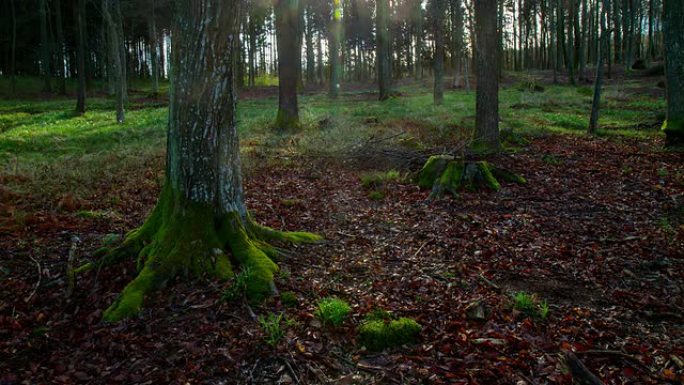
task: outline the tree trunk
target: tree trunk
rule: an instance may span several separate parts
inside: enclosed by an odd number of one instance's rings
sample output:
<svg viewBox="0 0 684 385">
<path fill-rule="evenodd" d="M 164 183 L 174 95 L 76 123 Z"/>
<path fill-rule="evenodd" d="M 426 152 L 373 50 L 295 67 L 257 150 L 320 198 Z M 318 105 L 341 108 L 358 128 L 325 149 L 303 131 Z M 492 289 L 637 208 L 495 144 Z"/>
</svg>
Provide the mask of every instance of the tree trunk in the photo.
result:
<svg viewBox="0 0 684 385">
<path fill-rule="evenodd" d="M 308 85 L 312 85 L 316 83 L 315 78 L 315 64 L 314 45 L 313 41 L 314 29 L 314 17 L 312 13 L 313 6 L 309 3 L 306 8 L 306 31 L 305 35 L 306 51 L 306 79 Z"/>
<path fill-rule="evenodd" d="M 663 0 L 663 26 L 665 49 L 666 98 L 667 102 L 667 119 L 663 127 L 666 137 L 666 145 L 670 147 L 677 147 L 684 146 L 684 3 L 680 0 Z"/>
<path fill-rule="evenodd" d="M 85 18 L 84 16 L 85 0 L 77 0 L 76 14 L 77 34 L 77 74 L 78 78 L 77 95 L 77 100 L 76 113 L 81 114 L 85 114 L 86 82 L 85 55 Z"/>
<path fill-rule="evenodd" d="M 452 53 L 453 75 L 454 76 L 453 83 L 453 87 L 461 87 L 460 77 L 462 73 L 463 43 L 463 30 L 464 26 L 463 21 L 463 11 L 461 3 L 461 0 L 450 0 L 451 5 L 452 43 Z"/>
<path fill-rule="evenodd" d="M 604 61 L 604 57 L 606 54 L 606 47 L 608 43 L 606 33 L 606 10 L 610 5 L 610 0 L 603 0 L 603 9 L 600 18 L 600 24 L 601 32 L 596 70 L 593 99 L 590 120 L 588 129 L 588 133 L 594 135 L 597 130 L 599 117 L 602 85 L 603 81 Z"/>
<path fill-rule="evenodd" d="M 324 84 L 323 83 L 323 62 L 322 39 L 322 35 L 320 31 L 319 31 L 317 35 L 317 77 L 320 85 Z"/>
<path fill-rule="evenodd" d="M 390 87 L 390 46 L 388 26 L 389 0 L 376 0 L 376 27 L 377 49 L 376 61 L 377 69 L 377 74 L 379 89 L 379 100 L 383 101 L 389 99 Z"/>
<path fill-rule="evenodd" d="M 586 62 L 587 40 L 587 31 L 589 24 L 587 21 L 587 0 L 582 0 L 581 5 L 581 23 L 580 30 L 579 34 L 580 38 L 578 46 L 579 48 L 578 60 L 579 62 L 579 79 L 582 81 L 586 80 L 586 76 L 585 72 Z"/>
<path fill-rule="evenodd" d="M 120 56 L 122 42 L 118 32 L 118 25 L 122 21 L 118 18 L 120 14 L 118 10 L 120 0 L 105 0 L 103 6 L 103 16 L 109 31 L 108 35 L 109 37 L 108 45 L 109 49 L 110 65 L 114 85 L 116 105 L 116 122 L 123 123 L 125 119 L 125 102 L 126 82 L 124 72 L 125 65 L 121 60 L 121 54 Z"/>
<path fill-rule="evenodd" d="M 64 48 L 65 50 L 63 31 L 63 25 L 61 4 L 61 0 L 55 0 L 54 4 L 56 21 L 56 31 L 57 43 L 56 56 L 57 72 L 59 76 L 58 92 L 62 95 L 66 95 L 66 80 L 64 64 Z"/>
<path fill-rule="evenodd" d="M 152 95 L 157 96 L 159 92 L 159 74 L 157 50 L 158 50 L 157 32 L 156 21 L 156 0 L 151 0 L 151 11 L 149 17 L 148 24 L 149 28 L 150 50 L 151 71 L 152 77 Z"/>
<path fill-rule="evenodd" d="M 279 87 L 279 106 L 275 126 L 276 130 L 289 130 L 299 128 L 297 89 L 300 72 L 301 43 L 300 34 L 299 0 L 277 0 L 275 8 L 276 21 Z"/>
<path fill-rule="evenodd" d="M 137 277 L 129 283 L 103 316 L 106 321 L 116 321 L 138 314 L 146 294 L 159 288 L 175 276 L 190 273 L 199 277 L 208 275 L 223 279 L 233 278 L 233 262 L 241 266 L 246 282 L 246 295 L 253 301 L 261 300 L 272 292 L 274 273 L 279 269 L 272 259 L 278 251 L 265 242 L 272 240 L 281 240 L 297 242 L 316 241 L 319 237 L 306 233 L 284 233 L 256 225 L 251 219 L 245 206 L 240 167 L 239 147 L 235 118 L 235 51 L 239 16 L 237 0 L 211 0 L 192 2 L 176 0 L 172 45 L 172 68 L 166 175 L 166 182 L 156 206 L 144 224 L 129 234 L 122 245 L 107 254 L 108 263 L 137 254 L 142 267 Z M 79 271 L 89 270 L 84 265 Z"/>
<path fill-rule="evenodd" d="M 415 61 L 415 79 L 420 80 L 423 78 L 422 58 L 424 29 L 423 24 L 423 13 L 421 3 L 423 2 L 419 0 L 415 2 L 415 18 L 416 22 L 415 29 L 415 35 L 416 43 L 414 59 Z"/>
<path fill-rule="evenodd" d="M 41 63 L 41 73 L 43 77 L 43 92 L 51 92 L 51 53 L 50 44 L 48 36 L 47 16 L 48 12 L 47 0 L 39 0 L 40 30 L 40 41 Z"/>
<path fill-rule="evenodd" d="M 443 103 L 444 93 L 444 53 L 445 49 L 444 28 L 444 14 L 446 11 L 446 0 L 432 0 L 435 44 L 434 59 L 434 77 L 433 100 L 435 105 L 440 105 Z"/>
<path fill-rule="evenodd" d="M 499 149 L 499 133 L 498 78 L 497 74 L 498 63 L 497 4 L 497 0 L 477 0 L 475 4 L 477 59 L 476 75 L 477 79 L 476 110 L 476 129 L 474 142 L 476 147 L 482 147 L 489 151 L 495 151 Z"/>
<path fill-rule="evenodd" d="M 341 20 L 341 5 L 340 0 L 333 0 L 332 17 L 330 24 L 329 31 L 330 35 L 329 40 L 330 79 L 329 86 L 329 97 L 334 98 L 338 96 L 340 85 L 340 72 L 342 64 L 340 58 L 340 49 L 342 29 Z"/>
<path fill-rule="evenodd" d="M 10 0 L 11 15 L 12 21 L 11 53 L 10 66 L 11 90 L 12 96 L 16 96 L 16 42 L 17 32 L 16 11 L 15 0 Z"/>
</svg>

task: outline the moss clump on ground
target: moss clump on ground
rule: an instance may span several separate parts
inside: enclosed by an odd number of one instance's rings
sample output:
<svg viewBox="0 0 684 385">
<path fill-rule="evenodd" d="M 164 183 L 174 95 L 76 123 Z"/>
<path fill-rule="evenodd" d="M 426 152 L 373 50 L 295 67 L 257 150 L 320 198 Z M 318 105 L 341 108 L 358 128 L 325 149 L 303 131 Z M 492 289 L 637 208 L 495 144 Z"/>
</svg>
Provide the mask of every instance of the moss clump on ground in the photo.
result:
<svg viewBox="0 0 684 385">
<path fill-rule="evenodd" d="M 500 189 L 499 179 L 504 181 L 522 184 L 527 182 L 523 177 L 504 169 L 493 167 L 486 161 L 469 161 L 457 160 L 447 155 L 437 155 L 429 158 L 418 175 L 417 182 L 421 188 L 432 188 L 431 197 L 438 197 L 448 193 L 456 197 L 459 190 L 464 189 L 475 191 L 485 188 L 495 191 Z"/>
<path fill-rule="evenodd" d="M 359 335 L 359 341 L 368 349 L 372 351 L 377 351 L 392 347 L 400 346 L 409 343 L 417 342 L 422 326 L 412 319 L 403 317 L 395 320 L 383 319 L 371 319 L 362 324 L 358 329 Z"/>
<path fill-rule="evenodd" d="M 298 300 L 294 292 L 288 291 L 284 292 L 280 292 L 280 300 L 283 305 L 289 307 L 293 307 L 297 306 L 298 302 Z"/>
<path fill-rule="evenodd" d="M 341 299 L 334 297 L 328 297 L 321 300 L 318 305 L 318 308 L 315 313 L 316 317 L 325 325 L 340 326 L 345 320 L 351 311 L 351 308 L 348 303 Z"/>
</svg>

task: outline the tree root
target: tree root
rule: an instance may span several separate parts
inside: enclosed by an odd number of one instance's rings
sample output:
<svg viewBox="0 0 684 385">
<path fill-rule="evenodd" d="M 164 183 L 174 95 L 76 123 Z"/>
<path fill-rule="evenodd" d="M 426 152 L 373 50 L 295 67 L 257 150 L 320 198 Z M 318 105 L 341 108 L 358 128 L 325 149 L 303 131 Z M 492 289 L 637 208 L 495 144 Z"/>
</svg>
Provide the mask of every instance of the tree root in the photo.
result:
<svg viewBox="0 0 684 385">
<path fill-rule="evenodd" d="M 233 266 L 239 266 L 247 273 L 245 291 L 248 300 L 257 303 L 273 294 L 274 276 L 278 269 L 275 259 L 284 254 L 284 250 L 269 242 L 310 243 L 322 240 L 320 236 L 304 232 L 282 232 L 255 223 L 249 216 L 236 213 L 223 214 L 217 218 L 211 207 L 192 203 L 183 205 L 182 209 L 164 202 L 165 197 L 163 192 L 159 203 L 146 222 L 139 228 L 130 233 L 119 247 L 112 249 L 98 261 L 79 267 L 79 272 L 87 271 L 95 267 L 114 263 L 137 255 L 139 274 L 123 290 L 120 295 L 103 314 L 104 321 L 114 322 L 137 314 L 142 308 L 145 296 L 152 291 L 160 289 L 171 279 L 179 275 L 200 277 L 208 275 L 221 280 L 234 278 Z"/>
</svg>

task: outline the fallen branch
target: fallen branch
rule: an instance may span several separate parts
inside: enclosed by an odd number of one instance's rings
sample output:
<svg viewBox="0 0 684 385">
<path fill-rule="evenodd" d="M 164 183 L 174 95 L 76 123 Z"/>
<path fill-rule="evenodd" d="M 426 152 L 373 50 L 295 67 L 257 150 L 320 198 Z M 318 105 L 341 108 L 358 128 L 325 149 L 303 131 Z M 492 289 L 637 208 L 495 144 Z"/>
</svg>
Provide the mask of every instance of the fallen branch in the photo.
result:
<svg viewBox="0 0 684 385">
<path fill-rule="evenodd" d="M 567 351 L 564 355 L 565 361 L 570 370 L 574 381 L 579 384 L 586 385 L 603 385 L 603 382 L 587 368 L 584 364 L 573 352 Z"/>
<path fill-rule="evenodd" d="M 32 261 L 36 264 L 37 268 L 38 278 L 37 282 L 29 296 L 24 299 L 24 301 L 28 303 L 35 294 L 37 291 L 41 283 L 42 279 L 42 268 L 38 260 L 37 260 L 31 256 L 29 256 Z"/>
</svg>

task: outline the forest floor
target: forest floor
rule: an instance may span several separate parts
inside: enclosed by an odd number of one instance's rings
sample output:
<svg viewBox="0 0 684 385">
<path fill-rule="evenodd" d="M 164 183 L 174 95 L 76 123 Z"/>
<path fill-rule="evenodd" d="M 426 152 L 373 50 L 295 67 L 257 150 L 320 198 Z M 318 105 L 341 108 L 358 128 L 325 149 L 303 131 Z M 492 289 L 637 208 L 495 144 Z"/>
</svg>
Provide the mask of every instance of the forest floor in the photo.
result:
<svg viewBox="0 0 684 385">
<path fill-rule="evenodd" d="M 656 78 L 636 78 L 609 81 L 600 136 L 584 135 L 589 107 L 586 87 L 545 86 L 544 92 L 529 92 L 529 78 L 514 80 L 502 93 L 502 127 L 521 133 L 530 143 L 510 145 L 505 153 L 491 160 L 526 176 L 528 185 L 504 184 L 500 192 L 468 192 L 434 201 L 405 177 L 390 177 L 370 188 L 362 180 L 397 167 L 403 176 L 417 167 L 408 155 L 438 153 L 460 146 L 472 130 L 474 94 L 449 89 L 444 107 L 432 107 L 428 89 L 416 84 L 402 87 L 398 96 L 383 104 L 362 92 L 347 93 L 334 103 L 317 94 L 302 98 L 305 127 L 299 135 L 275 136 L 266 128 L 274 115 L 274 98 L 244 100 L 239 106 L 248 205 L 257 221 L 276 228 L 313 231 L 326 237 L 322 244 L 292 247 L 275 282 L 281 293 L 294 292 L 297 302 L 287 306 L 276 297 L 253 309 L 259 315 L 284 314 L 283 337 L 272 346 L 243 301 L 222 301 L 228 283 L 178 280 L 149 298 L 140 317 L 112 325 L 101 322 L 102 312 L 135 274 L 135 261 L 79 275 L 74 293 L 67 299 L 65 273 L 70 251 L 78 265 L 114 233 L 120 235 L 141 224 L 158 197 L 163 170 L 165 109 L 157 100 L 133 99 L 125 126 L 112 124 L 111 100 L 95 99 L 86 117 L 71 116 L 72 100 L 0 102 L 0 383 L 44 383 L 371 384 L 375 383 L 572 384 L 561 353 L 570 350 L 607 384 L 675 384 L 684 382 L 684 155 L 664 151 L 658 126 L 665 109 Z M 373 354 L 358 344 L 356 329 L 374 308 L 417 320 L 423 326 L 419 342 Z M 321 325 L 314 315 L 319 299 L 333 295 L 351 303 L 352 313 L 340 328 Z M 523 292 L 548 305 L 548 314 L 517 310 L 515 296 Z"/>
</svg>

